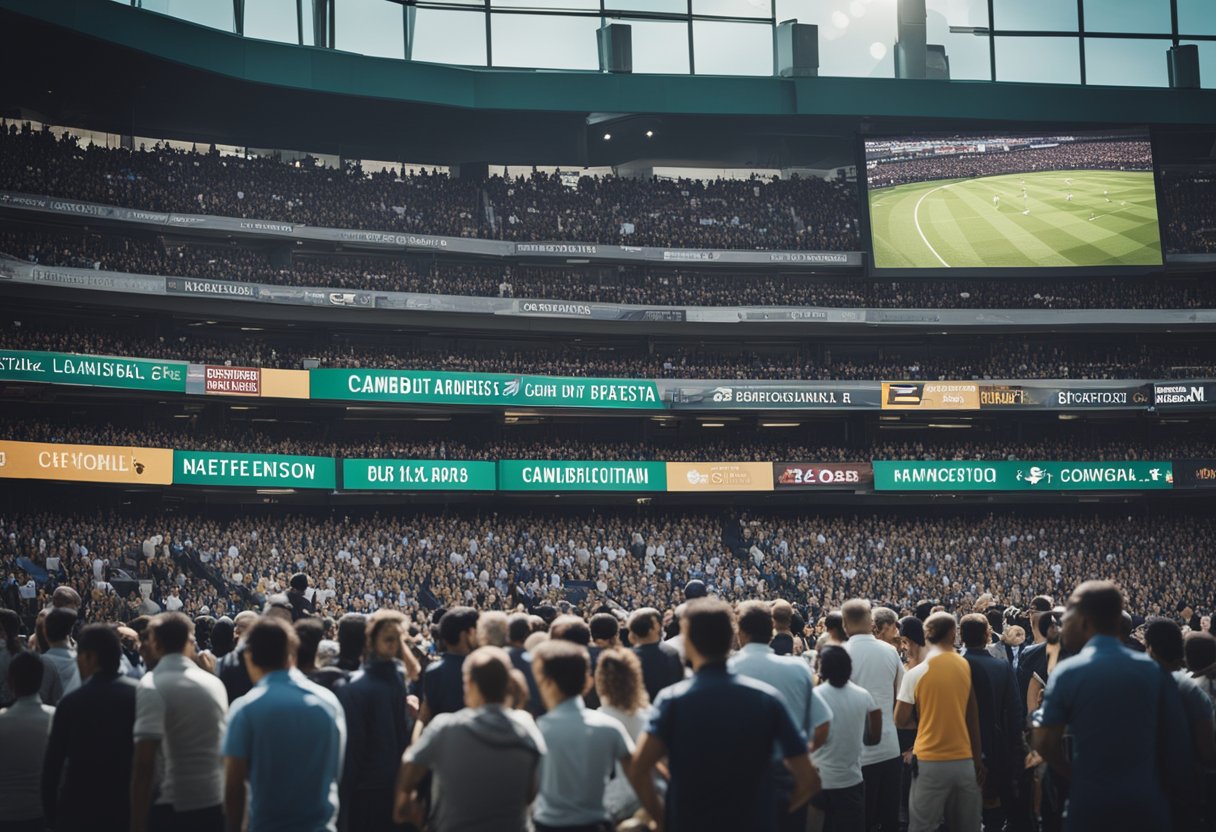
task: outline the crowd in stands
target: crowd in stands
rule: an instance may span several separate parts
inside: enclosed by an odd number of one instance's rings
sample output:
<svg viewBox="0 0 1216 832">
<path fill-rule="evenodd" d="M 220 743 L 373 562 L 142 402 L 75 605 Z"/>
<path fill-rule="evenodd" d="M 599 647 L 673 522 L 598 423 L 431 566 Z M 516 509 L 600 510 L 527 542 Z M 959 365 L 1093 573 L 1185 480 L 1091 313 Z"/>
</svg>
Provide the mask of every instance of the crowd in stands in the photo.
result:
<svg viewBox="0 0 1216 832">
<path fill-rule="evenodd" d="M 338 170 L 319 165 L 311 157 L 289 165 L 274 158 L 225 156 L 218 153 L 177 150 L 162 144 L 131 150 L 93 145 L 81 149 L 75 137 L 10 125 L 0 132 L 0 188 L 149 210 L 253 218 L 325 227 L 382 230 L 465 237 L 677 247 L 859 251 L 856 186 L 813 178 L 724 180 L 707 181 L 582 176 L 569 188 L 558 174 L 535 172 L 527 178 L 491 176 L 482 183 L 433 171 L 402 175 L 393 171 L 366 172 L 355 163 Z"/>
<path fill-rule="evenodd" d="M 988 150 L 928 155 L 905 159 L 884 159 L 867 168 L 870 188 L 881 188 L 917 182 L 957 178 L 973 178 L 992 175 L 1073 170 L 1130 170 L 1151 171 L 1153 167 L 1151 144 L 1146 140 L 1116 140 L 1112 141 L 1064 141 L 1048 147 L 1034 147 L 1017 143 L 1013 149 L 997 149 L 998 141 L 988 143 Z"/>
<path fill-rule="evenodd" d="M 835 308 L 1019 308 L 1034 309 L 1139 308 L 1211 308 L 1216 305 L 1216 289 L 1205 280 L 1178 281 L 1155 278 L 1075 276 L 1064 279 L 871 279 L 858 276 L 839 278 L 631 267 L 561 267 L 484 265 L 439 259 L 381 255 L 293 253 L 282 263 L 263 250 L 231 245 L 194 245 L 176 241 L 64 230 L 40 231 L 13 226 L 0 230 L 0 253 L 45 265 L 283 285 L 489 297 L 510 297 L 646 305 L 697 306 L 811 306 Z"/>
<path fill-rule="evenodd" d="M 1200 169 L 1193 170 L 1162 168 L 1159 182 L 1159 204 L 1164 226 L 1164 240 L 1167 252 L 1207 254 L 1216 253 L 1216 171 Z"/>
</svg>

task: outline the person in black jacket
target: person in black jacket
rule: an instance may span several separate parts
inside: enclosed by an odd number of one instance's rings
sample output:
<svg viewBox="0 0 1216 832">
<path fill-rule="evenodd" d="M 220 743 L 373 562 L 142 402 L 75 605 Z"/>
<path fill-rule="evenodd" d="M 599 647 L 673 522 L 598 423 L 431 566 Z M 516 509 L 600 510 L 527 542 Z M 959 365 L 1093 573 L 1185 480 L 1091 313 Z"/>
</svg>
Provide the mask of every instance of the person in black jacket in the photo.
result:
<svg viewBox="0 0 1216 832">
<path fill-rule="evenodd" d="M 652 703 L 663 689 L 684 680 L 684 667 L 677 650 L 662 641 L 662 626 L 659 611 L 653 608 L 643 608 L 635 611 L 630 617 L 628 623 L 630 641 L 642 667 L 644 685 Z"/>
<path fill-rule="evenodd" d="M 121 642 L 115 629 L 106 624 L 92 624 L 82 628 L 77 639 L 77 660 L 84 683 L 60 700 L 55 713 L 43 763 L 41 788 L 44 814 L 48 824 L 58 832 L 78 830 L 93 832 L 127 832 L 130 821 L 129 804 L 137 682 L 120 674 Z"/>
<path fill-rule="evenodd" d="M 291 608 L 291 616 L 293 622 L 305 616 L 315 615 L 316 611 L 313 600 L 307 596 L 308 578 L 305 573 L 295 573 L 289 581 L 290 588 L 286 595 Z"/>
<path fill-rule="evenodd" d="M 245 650 L 245 637 L 247 633 L 257 621 L 257 613 L 247 610 L 238 613 L 233 622 L 234 635 L 238 640 L 237 646 L 220 659 L 217 665 L 217 673 L 224 684 L 228 695 L 229 704 L 250 691 L 253 685 L 243 658 Z"/>
<path fill-rule="evenodd" d="M 346 713 L 347 741 L 341 788 L 342 828 L 362 832 L 387 832 L 400 828 L 392 823 L 394 785 L 402 755 L 409 743 L 413 729 L 413 720 L 407 708 L 407 683 L 418 677 L 418 663 L 404 643 L 407 625 L 405 617 L 397 611 L 381 610 L 368 617 L 366 630 L 367 662 L 335 691 Z"/>
</svg>

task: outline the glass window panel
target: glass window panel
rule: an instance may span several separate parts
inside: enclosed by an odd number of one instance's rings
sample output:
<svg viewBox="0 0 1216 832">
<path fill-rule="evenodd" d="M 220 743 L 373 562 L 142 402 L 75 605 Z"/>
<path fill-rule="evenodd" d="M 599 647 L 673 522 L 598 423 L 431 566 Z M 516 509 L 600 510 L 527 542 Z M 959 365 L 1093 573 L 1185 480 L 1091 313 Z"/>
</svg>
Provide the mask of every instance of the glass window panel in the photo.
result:
<svg viewBox="0 0 1216 832">
<path fill-rule="evenodd" d="M 608 22 L 625 24 L 631 26 L 633 69 L 635 73 L 687 74 L 689 70 L 688 24 L 684 22 L 666 21 L 648 21 L 632 19 L 613 19 Z"/>
<path fill-rule="evenodd" d="M 1199 52 L 1200 74 L 1201 87 L 1211 89 L 1216 87 L 1216 42 L 1206 41 L 1197 43 Z"/>
<path fill-rule="evenodd" d="M 995 47 L 997 81 L 1080 84 L 1079 53 L 1079 39 L 1070 37 L 997 37 Z"/>
<path fill-rule="evenodd" d="M 963 80 L 990 80 L 991 72 L 988 37 L 971 34 L 953 34 L 949 32 L 949 26 L 988 27 L 987 0 L 927 0 L 927 43 L 944 45 L 950 65 L 951 78 Z"/>
<path fill-rule="evenodd" d="M 773 75 L 773 29 L 767 24 L 698 21 L 693 24 L 695 71 L 700 75 Z"/>
<path fill-rule="evenodd" d="M 336 0 L 334 29 L 335 47 L 340 50 L 381 57 L 404 58 L 403 6 L 382 0 Z"/>
<path fill-rule="evenodd" d="M 768 18 L 772 12 L 772 5 L 770 0 L 693 0 L 692 7 L 693 14 L 736 17 L 751 17 Z"/>
<path fill-rule="evenodd" d="M 688 9 L 687 0 L 605 0 L 605 8 L 609 11 L 636 11 L 652 13 L 679 14 L 686 14 Z"/>
<path fill-rule="evenodd" d="M 504 9 L 531 10 L 577 11 L 598 11 L 600 7 L 599 0 L 491 0 L 491 5 L 494 10 Z"/>
<path fill-rule="evenodd" d="M 1169 34 L 1171 30 L 1170 9 L 1170 0 L 1084 0 L 1084 25 L 1087 32 L 1124 32 L 1154 34 Z"/>
<path fill-rule="evenodd" d="M 1216 4 L 1209 0 L 1177 0 L 1178 21 L 1179 33 L 1194 35 L 1216 35 Z"/>
<path fill-rule="evenodd" d="M 246 0 L 245 7 L 244 34 L 248 37 L 297 44 L 298 40 L 296 0 Z M 311 6 L 311 1 L 306 4 Z"/>
<path fill-rule="evenodd" d="M 993 0 L 994 27 L 998 30 L 1055 31 L 1076 31 L 1078 26 L 1076 3 L 1071 0 Z"/>
<path fill-rule="evenodd" d="M 233 7 L 231 2 L 216 2 L 216 0 L 142 0 L 140 6 L 147 10 L 163 13 L 186 21 L 231 32 L 234 31 Z"/>
<path fill-rule="evenodd" d="M 308 0 L 302 0 L 300 6 L 301 22 L 303 38 L 303 45 L 316 45 L 315 40 L 315 34 L 313 26 L 313 20 L 314 12 L 313 3 Z"/>
<path fill-rule="evenodd" d="M 485 12 L 480 10 L 461 11 L 439 10 L 419 7 L 414 18 L 412 57 L 414 61 L 485 66 L 486 60 Z"/>
<path fill-rule="evenodd" d="M 1085 42 L 1086 83 L 1093 85 L 1144 86 L 1157 87 L 1168 86 L 1167 52 L 1170 40 L 1130 40 L 1099 38 L 1087 38 Z"/>
<path fill-rule="evenodd" d="M 876 77 L 894 77 L 893 47 L 896 39 L 896 4 L 870 0 L 837 0 L 810 3 L 805 0 L 777 0 L 777 21 L 796 20 L 803 23 L 816 24 L 819 28 L 820 75 L 831 76 Z"/>
<path fill-rule="evenodd" d="M 586 70 L 598 70 L 598 53 L 596 35 L 601 20 L 594 17 L 570 17 L 547 15 L 493 14 L 491 18 L 492 32 L 492 61 L 494 66 L 548 68 Z"/>
</svg>

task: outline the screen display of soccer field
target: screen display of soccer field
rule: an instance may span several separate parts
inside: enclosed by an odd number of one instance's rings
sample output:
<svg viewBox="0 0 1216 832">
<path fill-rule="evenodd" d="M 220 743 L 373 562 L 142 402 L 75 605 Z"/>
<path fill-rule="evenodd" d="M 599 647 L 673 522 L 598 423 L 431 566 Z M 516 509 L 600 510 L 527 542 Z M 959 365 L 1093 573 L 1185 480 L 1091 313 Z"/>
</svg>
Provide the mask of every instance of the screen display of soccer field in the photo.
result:
<svg viewBox="0 0 1216 832">
<path fill-rule="evenodd" d="M 874 266 L 879 269 L 1110 266 L 1160 266 L 1162 258 L 1151 148 L 1147 131 L 1113 133 L 1024 136 L 997 135 L 941 138 L 913 137 L 867 139 L 864 143 Z"/>
</svg>

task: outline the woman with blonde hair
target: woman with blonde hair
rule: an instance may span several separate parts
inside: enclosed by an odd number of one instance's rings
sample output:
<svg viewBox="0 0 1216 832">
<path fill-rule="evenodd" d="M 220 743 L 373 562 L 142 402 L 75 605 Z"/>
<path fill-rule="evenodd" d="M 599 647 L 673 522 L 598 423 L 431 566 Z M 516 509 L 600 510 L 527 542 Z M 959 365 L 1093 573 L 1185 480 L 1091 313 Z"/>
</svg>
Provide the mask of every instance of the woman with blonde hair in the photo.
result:
<svg viewBox="0 0 1216 832">
<path fill-rule="evenodd" d="M 643 680 L 640 661 L 631 649 L 609 648 L 599 653 L 595 670 L 595 687 L 601 703 L 600 712 L 620 722 L 634 743 L 644 730 L 649 714 L 650 704 Z M 640 808 L 640 802 L 618 764 L 614 777 L 607 784 L 604 795 L 605 809 L 615 823 L 632 817 Z"/>
</svg>

